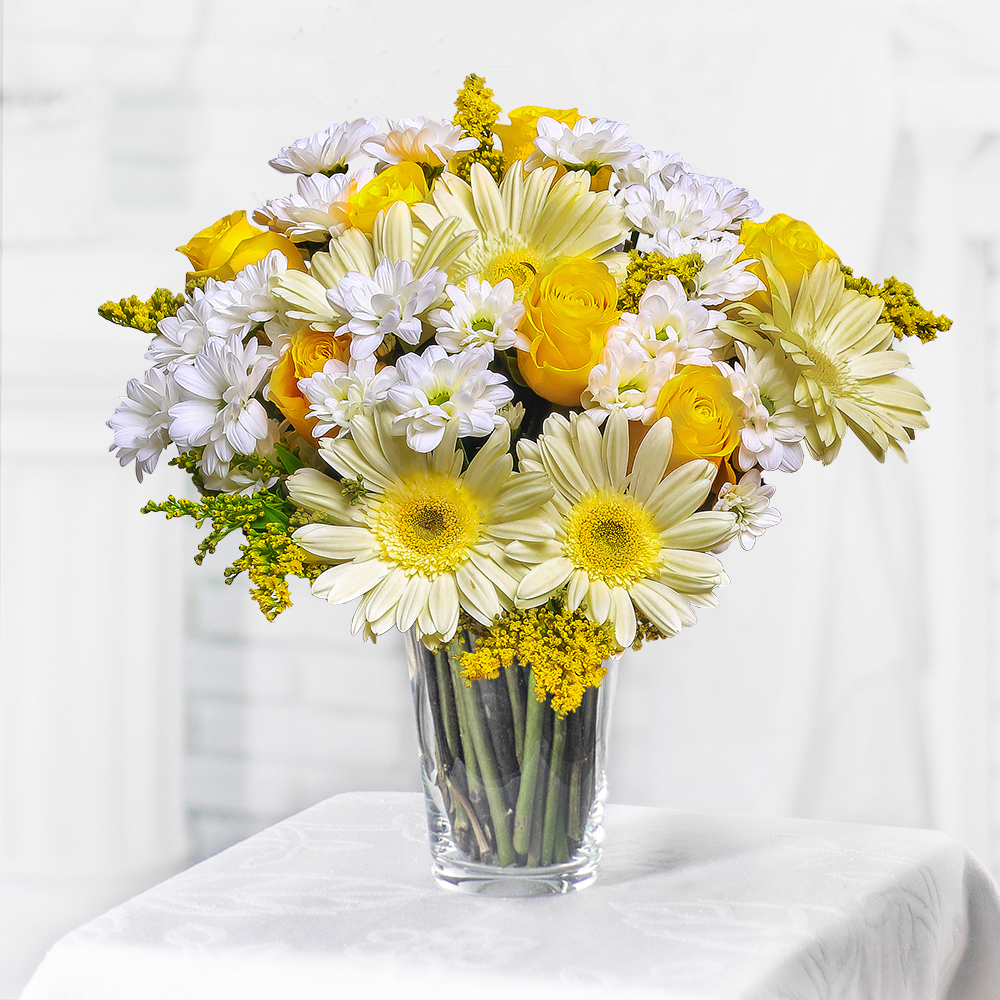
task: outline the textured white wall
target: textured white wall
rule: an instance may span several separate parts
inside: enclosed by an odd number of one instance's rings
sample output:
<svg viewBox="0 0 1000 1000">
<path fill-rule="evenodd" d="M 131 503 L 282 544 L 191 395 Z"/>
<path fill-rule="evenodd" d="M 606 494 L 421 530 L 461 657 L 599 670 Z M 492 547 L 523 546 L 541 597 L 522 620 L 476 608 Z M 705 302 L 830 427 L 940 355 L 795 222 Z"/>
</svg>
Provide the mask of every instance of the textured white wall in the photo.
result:
<svg viewBox="0 0 1000 1000">
<path fill-rule="evenodd" d="M 997 655 L 997 274 L 1000 21 L 994 4 L 619 3 L 449 3 L 105 0 L 9 0 L 5 6 L 4 187 L 4 479 L 5 580 L 4 673 L 4 872 L 24 873 L 15 830 L 106 830 L 95 851 L 111 857 L 125 823 L 160 867 L 177 863 L 179 833 L 157 839 L 148 823 L 166 801 L 177 826 L 181 660 L 186 713 L 185 798 L 193 854 L 201 857 L 327 794 L 351 788 L 417 788 L 406 673 L 398 642 L 365 647 L 347 634 L 345 609 L 330 609 L 303 593 L 295 609 L 268 626 L 239 586 L 224 588 L 220 573 L 232 546 L 194 569 L 192 530 L 133 510 L 180 487 L 162 470 L 138 488 L 106 453 L 103 424 L 129 376 L 142 372 L 143 336 L 103 324 L 93 310 L 100 301 L 183 281 L 184 259 L 169 250 L 220 216 L 290 188 L 266 163 L 282 144 L 354 115 L 449 115 L 455 89 L 469 70 L 485 75 L 504 107 L 540 102 L 629 121 L 635 138 L 748 186 L 765 208 L 807 219 L 860 273 L 911 279 L 925 303 L 957 321 L 940 343 L 912 351 L 916 378 L 931 398 L 933 427 L 913 444 L 911 465 L 878 467 L 860 447 L 778 483 L 776 502 L 785 519 L 753 551 L 724 557 L 733 583 L 693 631 L 631 657 L 622 674 L 612 757 L 612 797 L 686 808 L 937 826 L 963 837 L 989 864 L 1000 861 L 1000 688 Z M 29 902 L 5 892 L 0 996 L 27 973 L 45 939 L 127 889 L 101 874 L 74 906 L 36 892 L 34 937 L 18 937 Z M 139 732 L 154 797 L 100 767 L 100 747 L 127 759 Z M 34 871 L 52 888 L 86 878 L 86 864 L 53 850 L 36 852 Z M 105 781 L 64 788 L 70 762 Z M 106 622 L 77 642 L 64 623 Z M 132 673 L 144 679 L 131 701 L 121 693 Z"/>
</svg>

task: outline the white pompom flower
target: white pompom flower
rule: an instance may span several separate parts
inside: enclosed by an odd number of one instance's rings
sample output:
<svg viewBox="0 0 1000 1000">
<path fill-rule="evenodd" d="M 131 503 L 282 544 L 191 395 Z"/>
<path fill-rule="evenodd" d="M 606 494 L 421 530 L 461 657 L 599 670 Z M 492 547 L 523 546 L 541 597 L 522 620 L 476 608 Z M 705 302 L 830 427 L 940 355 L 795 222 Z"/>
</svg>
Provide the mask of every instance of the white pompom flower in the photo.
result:
<svg viewBox="0 0 1000 1000">
<path fill-rule="evenodd" d="M 195 288 L 191 299 L 179 308 L 175 316 L 162 318 L 157 325 L 157 334 L 152 340 L 145 357 L 157 366 L 172 371 L 179 365 L 191 362 L 200 352 L 213 333 L 211 328 L 212 322 L 217 316 L 217 283 L 212 279 L 207 280 L 204 291 Z"/>
<path fill-rule="evenodd" d="M 142 483 L 143 475 L 153 471 L 163 450 L 171 443 L 169 409 L 178 399 L 177 387 L 172 375 L 163 369 L 154 367 L 145 373 L 143 382 L 133 378 L 127 383 L 126 394 L 112 416 L 106 423 L 114 432 L 114 441 L 108 450 L 113 451 L 117 448 L 117 457 L 123 467 L 134 461 L 137 480 Z"/>
<path fill-rule="evenodd" d="M 374 135 L 364 144 L 365 151 L 370 155 L 390 164 L 407 161 L 437 167 L 444 167 L 457 153 L 469 151 L 478 147 L 480 141 L 474 137 L 463 137 L 461 128 L 449 121 L 437 121 L 422 117 L 400 119 L 397 123 L 389 120 L 387 132 Z"/>
<path fill-rule="evenodd" d="M 436 329 L 435 338 L 438 344 L 453 353 L 472 347 L 486 347 L 492 356 L 494 350 L 505 350 L 515 345 L 517 327 L 525 313 L 525 306 L 516 300 L 513 282 L 509 279 L 503 279 L 494 286 L 485 280 L 479 282 L 474 275 L 467 279 L 465 290 L 450 284 L 446 290 L 453 305 L 450 310 L 438 309 L 430 311 L 428 319 Z"/>
<path fill-rule="evenodd" d="M 421 316 L 441 297 L 447 278 L 446 274 L 434 266 L 415 278 L 412 264 L 407 260 L 392 261 L 384 257 L 371 277 L 359 271 L 348 272 L 335 287 L 326 291 L 326 299 L 345 321 L 336 331 L 337 335 L 351 334 L 351 358 L 359 359 L 374 354 L 387 335 L 392 335 L 413 346 L 421 343 L 423 327 Z"/>
<path fill-rule="evenodd" d="M 703 236 L 724 231 L 733 223 L 733 215 L 724 206 L 723 195 L 711 183 L 698 181 L 696 175 L 682 174 L 669 185 L 659 174 L 651 176 L 647 184 L 631 184 L 624 190 L 622 200 L 626 215 L 635 229 L 662 239 L 657 230 L 666 229 L 675 230 L 680 237 Z"/>
<path fill-rule="evenodd" d="M 284 173 L 296 173 L 307 175 L 318 173 L 342 172 L 345 167 L 361 153 L 364 142 L 377 132 L 378 120 L 359 119 L 332 125 L 327 129 L 308 138 L 300 139 L 282 149 L 278 156 L 269 161 L 271 166 Z"/>
<path fill-rule="evenodd" d="M 226 338 L 233 334 L 244 337 L 255 324 L 263 324 L 275 319 L 279 310 L 279 304 L 272 293 L 277 278 L 287 270 L 287 257 L 279 250 L 272 250 L 261 261 L 244 266 L 234 280 L 218 284 L 213 300 L 216 315 L 209 320 L 209 328 L 214 335 Z"/>
<path fill-rule="evenodd" d="M 628 143 L 628 126 L 610 120 L 581 118 L 572 126 L 543 115 L 537 122 L 537 136 L 534 140 L 535 150 L 524 163 L 528 171 L 553 161 L 573 169 L 585 168 L 592 172 L 606 166 L 616 169 L 624 168 L 638 158 L 643 152 L 641 145 Z"/>
<path fill-rule="evenodd" d="M 743 549 L 750 551 L 758 538 L 769 527 L 776 525 L 780 520 L 780 513 L 768 504 L 775 491 L 774 485 L 762 485 L 760 471 L 754 468 L 742 476 L 738 484 L 725 483 L 720 490 L 718 498 L 712 510 L 734 514 L 736 521 L 736 534 Z M 725 545 L 712 551 L 724 551 Z"/>
<path fill-rule="evenodd" d="M 268 370 L 268 359 L 260 356 L 256 339 L 251 339 L 245 346 L 236 334 L 225 340 L 213 337 L 191 364 L 178 366 L 174 374 L 179 390 L 179 401 L 170 407 L 170 436 L 182 448 L 203 447 L 202 467 L 207 475 L 225 475 L 235 454 L 251 455 L 268 434 L 268 421 L 265 410 L 255 395 Z"/>
<path fill-rule="evenodd" d="M 652 357 L 639 347 L 621 340 L 610 340 L 606 346 L 599 363 L 591 369 L 588 386 L 582 393 L 581 403 L 586 413 L 600 426 L 614 410 L 621 410 L 629 420 L 649 425 L 655 418 L 657 397 L 663 385 L 675 372 L 675 356 Z"/>
<path fill-rule="evenodd" d="M 676 230 L 662 229 L 653 237 L 644 237 L 638 245 L 641 250 L 659 252 L 670 258 L 696 253 L 702 258 L 702 266 L 693 276 L 692 300 L 706 306 L 720 305 L 726 302 L 741 301 L 753 292 L 763 287 L 763 283 L 747 268 L 753 259 L 739 259 L 744 249 L 737 236 L 729 232 L 714 234 L 712 239 L 680 237 Z"/>
<path fill-rule="evenodd" d="M 500 410 L 514 397 L 503 375 L 489 370 L 490 353 L 480 348 L 449 355 L 442 346 L 431 345 L 421 355 L 406 354 L 395 363 L 400 380 L 388 389 L 388 399 L 397 412 L 392 424 L 395 433 L 405 434 L 407 445 L 416 452 L 427 453 L 439 446 L 449 424 L 457 420 L 459 436 L 485 437 L 506 421 Z"/>
<path fill-rule="evenodd" d="M 328 177 L 318 173 L 307 176 L 299 176 L 297 180 L 297 193 L 281 198 L 271 199 L 254 212 L 255 221 L 297 242 L 322 241 L 342 235 L 351 225 L 349 198 L 375 175 L 369 167 L 350 174 L 337 174 Z"/>
<path fill-rule="evenodd" d="M 399 379 L 394 366 L 386 366 L 377 372 L 375 358 L 371 355 L 359 360 L 351 358 L 348 363 L 333 359 L 328 360 L 321 371 L 297 382 L 298 387 L 310 404 L 308 416 L 318 418 L 311 434 L 317 438 L 348 426 L 352 418 L 360 414 L 373 413 L 377 405 L 387 400 L 389 388 Z"/>
</svg>

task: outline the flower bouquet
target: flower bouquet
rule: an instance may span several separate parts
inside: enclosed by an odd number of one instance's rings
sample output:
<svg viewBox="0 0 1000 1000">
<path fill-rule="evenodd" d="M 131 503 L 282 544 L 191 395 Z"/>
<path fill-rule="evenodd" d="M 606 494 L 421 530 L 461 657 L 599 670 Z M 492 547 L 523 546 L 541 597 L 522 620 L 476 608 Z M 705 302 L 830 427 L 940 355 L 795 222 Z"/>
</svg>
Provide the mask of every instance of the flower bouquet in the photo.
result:
<svg viewBox="0 0 1000 1000">
<path fill-rule="evenodd" d="M 901 457 L 929 408 L 919 389 L 899 374 L 909 363 L 895 343 L 906 335 L 928 340 L 951 324 L 921 308 L 908 284 L 857 277 L 807 224 L 779 215 L 758 224 L 759 205 L 729 180 L 697 174 L 681 159 L 631 143 L 626 125 L 565 110 L 525 107 L 509 112 L 507 125 L 483 80 L 471 74 L 459 92 L 453 121 L 356 119 L 283 148 L 270 165 L 296 177 L 296 191 L 244 212 L 224 217 L 179 248 L 192 264 L 182 295 L 163 290 L 100 307 L 104 317 L 152 334 L 145 377 L 131 382 L 110 422 L 119 459 L 142 479 L 171 444 L 202 498 L 171 498 L 143 509 L 210 523 L 197 562 L 233 530 L 242 533 L 241 555 L 226 572 L 227 583 L 246 571 L 256 600 L 270 620 L 290 605 L 289 575 L 306 578 L 314 595 L 335 604 L 358 600 L 352 631 L 372 640 L 393 627 L 407 634 L 435 874 L 449 887 L 504 893 L 567 891 L 594 879 L 601 841 L 605 745 L 614 665 L 625 649 L 677 634 L 728 580 L 716 555 L 736 538 L 745 549 L 779 519 L 765 475 L 798 470 L 807 455 L 829 464 L 850 430 L 880 462 L 890 450 Z"/>
</svg>

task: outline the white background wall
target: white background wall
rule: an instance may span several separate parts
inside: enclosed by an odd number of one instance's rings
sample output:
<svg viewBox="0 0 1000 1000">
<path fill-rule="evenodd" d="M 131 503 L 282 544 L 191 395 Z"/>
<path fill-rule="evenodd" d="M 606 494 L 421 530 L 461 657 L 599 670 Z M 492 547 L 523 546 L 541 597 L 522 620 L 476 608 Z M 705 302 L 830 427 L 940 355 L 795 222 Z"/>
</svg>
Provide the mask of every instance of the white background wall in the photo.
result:
<svg viewBox="0 0 1000 1000">
<path fill-rule="evenodd" d="M 749 187 L 765 209 L 807 219 L 858 273 L 909 279 L 925 304 L 956 319 L 941 342 L 911 349 L 916 378 L 933 404 L 932 427 L 913 444 L 911 464 L 880 467 L 860 448 L 846 448 L 835 465 L 780 478 L 776 502 L 785 519 L 751 552 L 725 556 L 732 584 L 695 630 L 631 656 L 622 673 L 610 776 L 615 800 L 701 810 L 789 815 L 936 827 L 962 837 L 989 865 L 1000 866 L 1000 668 L 998 664 L 998 228 L 1000 224 L 1000 18 L 995 4 L 620 3 L 266 2 L 259 0 L 10 0 L 5 4 L 2 859 L 0 996 L 14 996 L 49 942 L 65 930 L 181 866 L 340 789 L 418 788 L 406 675 L 398 641 L 364 647 L 346 634 L 347 613 L 303 596 L 294 609 L 269 626 L 240 588 L 220 583 L 230 546 L 197 570 L 188 560 L 197 542 L 192 528 L 136 512 L 143 501 L 184 487 L 167 469 L 138 486 L 107 454 L 106 420 L 130 376 L 141 374 L 145 337 L 98 320 L 99 301 L 181 284 L 186 261 L 170 250 L 220 216 L 291 188 L 266 162 L 283 144 L 355 115 L 445 115 L 466 72 L 484 74 L 504 108 L 541 103 L 630 122 L 633 137 Z"/>
</svg>

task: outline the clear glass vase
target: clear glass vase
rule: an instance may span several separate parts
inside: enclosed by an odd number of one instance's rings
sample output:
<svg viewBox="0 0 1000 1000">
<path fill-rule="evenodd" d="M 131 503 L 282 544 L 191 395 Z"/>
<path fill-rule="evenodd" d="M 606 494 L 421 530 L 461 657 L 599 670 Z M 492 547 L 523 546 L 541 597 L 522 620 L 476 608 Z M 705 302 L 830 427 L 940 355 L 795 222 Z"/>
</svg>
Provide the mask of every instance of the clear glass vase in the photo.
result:
<svg viewBox="0 0 1000 1000">
<path fill-rule="evenodd" d="M 587 688 L 579 708 L 560 717 L 547 702 L 535 699 L 531 664 L 516 661 L 495 679 L 467 682 L 459 676 L 461 651 L 473 648 L 474 638 L 467 632 L 433 653 L 410 630 L 407 644 L 434 873 L 440 885 L 460 891 L 500 896 L 521 896 L 563 893 L 587 886 L 596 878 L 603 835 L 603 813 L 606 794 L 605 759 L 617 661 L 606 662 L 608 672 L 598 688 Z"/>
</svg>

